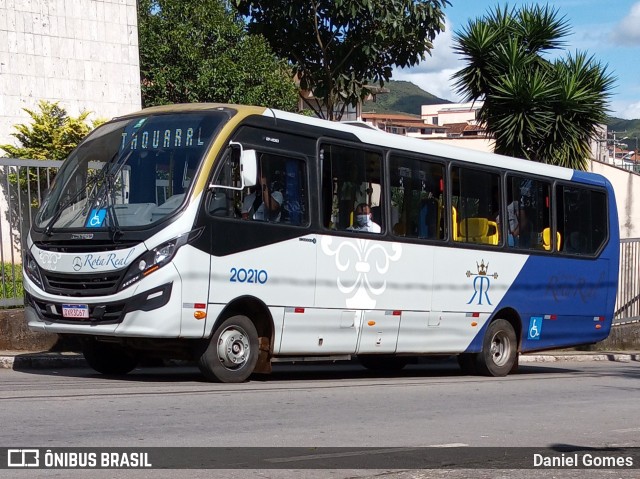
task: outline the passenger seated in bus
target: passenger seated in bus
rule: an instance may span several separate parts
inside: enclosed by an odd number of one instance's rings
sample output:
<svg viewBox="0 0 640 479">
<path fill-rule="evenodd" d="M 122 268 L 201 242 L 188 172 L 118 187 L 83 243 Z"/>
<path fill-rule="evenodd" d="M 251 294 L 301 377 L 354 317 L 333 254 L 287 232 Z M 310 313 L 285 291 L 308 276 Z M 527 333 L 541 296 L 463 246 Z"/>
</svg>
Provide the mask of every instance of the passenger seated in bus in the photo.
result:
<svg viewBox="0 0 640 479">
<path fill-rule="evenodd" d="M 381 233 L 381 228 L 378 224 L 374 223 L 372 219 L 372 215 L 370 207 L 365 203 L 361 203 L 357 205 L 354 211 L 354 218 L 355 220 L 353 225 L 348 227 L 347 230 L 352 231 L 362 231 L 376 233 Z"/>
<path fill-rule="evenodd" d="M 279 221 L 281 214 L 280 210 L 283 202 L 283 196 L 278 187 L 277 182 L 273 182 L 270 187 L 265 175 L 261 175 L 259 183 L 250 194 L 245 197 L 241 213 L 243 219 L 251 219 L 262 221 Z M 260 192 L 258 194 L 258 187 Z"/>
</svg>

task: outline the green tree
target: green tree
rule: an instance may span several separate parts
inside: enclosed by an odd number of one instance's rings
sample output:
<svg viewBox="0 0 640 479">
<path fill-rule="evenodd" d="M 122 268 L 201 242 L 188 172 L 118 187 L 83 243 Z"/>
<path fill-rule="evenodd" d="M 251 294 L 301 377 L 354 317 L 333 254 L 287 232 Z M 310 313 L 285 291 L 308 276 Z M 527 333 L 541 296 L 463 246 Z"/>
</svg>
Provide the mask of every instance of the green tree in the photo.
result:
<svg viewBox="0 0 640 479">
<path fill-rule="evenodd" d="M 262 37 L 247 35 L 242 21 L 226 8 L 223 0 L 138 0 L 139 45 L 142 91 L 142 100 L 145 107 L 169 103 L 214 102 L 250 104 L 278 108 L 291 111 L 295 110 L 297 101 L 297 89 L 283 61 L 278 60 Z"/>
<path fill-rule="evenodd" d="M 66 110 L 57 103 L 41 100 L 38 104 L 38 110 L 23 109 L 31 118 L 31 122 L 14 125 L 15 132 L 10 134 L 18 140 L 19 146 L 8 144 L 0 145 L 0 149 L 6 152 L 6 157 L 22 159 L 47 160 L 64 160 L 93 128 L 104 122 L 101 118 L 88 123 L 89 111 L 82 111 L 77 117 L 69 116 Z M 24 173 L 9 173 L 9 182 L 14 185 L 18 184 L 24 195 L 31 192 L 28 202 L 34 207 L 39 206 L 38 192 L 47 187 L 54 177 L 55 173 L 44 168 L 23 168 Z"/>
<path fill-rule="evenodd" d="M 564 47 L 563 38 L 571 31 L 565 19 L 558 16 L 558 11 L 547 6 L 534 5 L 513 9 L 496 7 L 481 18 L 470 20 L 467 26 L 454 35 L 454 50 L 464 57 L 467 65 L 453 75 L 457 92 L 465 96 L 467 101 L 484 100 L 478 119 L 484 123 L 488 133 L 495 139 L 495 152 L 542 162 L 586 170 L 590 154 L 590 138 L 596 138 L 598 124 L 606 122 L 607 105 L 614 79 L 599 62 L 581 51 L 551 61 L 544 55 Z"/>
<path fill-rule="evenodd" d="M 26 123 L 14 125 L 15 132 L 10 134 L 18 140 L 18 146 L 10 144 L 0 145 L 0 149 L 6 152 L 5 156 L 11 158 L 41 160 L 64 160 L 90 131 L 105 120 L 98 119 L 88 123 L 89 111 L 82 111 L 77 117 L 69 116 L 66 110 L 56 102 L 48 102 L 43 100 L 38 102 L 38 110 L 24 109 L 31 119 L 30 123 Z M 27 233 L 29 222 L 23 220 L 31 215 L 30 209 L 39 207 L 41 197 L 55 177 L 54 169 L 31 167 L 16 169 L 7 166 L 6 170 L 10 186 L 3 181 L 0 187 L 4 189 L 5 198 L 9 198 L 10 210 L 6 212 L 7 218 L 14 228 L 22 227 L 18 234 L 13 236 L 14 244 L 19 247 L 23 236 Z"/>
<path fill-rule="evenodd" d="M 23 109 L 31 118 L 31 124 L 20 124 L 14 125 L 15 132 L 10 134 L 19 141 L 19 146 L 8 144 L 0 145 L 0 149 L 5 151 L 7 157 L 26 159 L 49 160 L 64 160 L 84 137 L 103 120 L 98 120 L 88 125 L 88 118 L 91 112 L 83 111 L 76 117 L 69 116 L 66 110 L 56 102 L 39 101 L 37 110 Z"/>
<path fill-rule="evenodd" d="M 234 0 L 237 10 L 248 19 L 250 32 L 264 35 L 280 58 L 286 58 L 292 67 L 303 93 L 307 91 L 320 101 L 320 106 L 303 95 L 303 100 L 318 116 L 333 120 L 340 119 L 347 105 L 354 106 L 367 95 L 369 82 L 381 86 L 391 78 L 393 66 L 406 67 L 415 65 L 429 54 L 433 46 L 432 42 L 436 35 L 444 30 L 444 8 L 449 0 L 316 0 L 283 2 L 279 0 Z"/>
</svg>

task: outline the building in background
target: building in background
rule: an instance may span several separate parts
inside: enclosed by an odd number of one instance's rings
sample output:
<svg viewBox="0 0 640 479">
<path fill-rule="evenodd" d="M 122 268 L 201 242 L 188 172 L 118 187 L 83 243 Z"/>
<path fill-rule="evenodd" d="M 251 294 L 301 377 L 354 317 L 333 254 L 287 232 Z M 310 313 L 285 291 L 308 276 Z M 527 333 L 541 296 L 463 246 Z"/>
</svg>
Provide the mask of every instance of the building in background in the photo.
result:
<svg viewBox="0 0 640 479">
<path fill-rule="evenodd" d="M 24 109 L 37 110 L 39 100 L 58 102 L 72 117 L 84 110 L 92 112 L 91 119 L 103 118 L 107 119 L 140 109 L 141 101 L 136 0 L 1 0 L 0 5 L 0 144 L 16 144 L 13 125 L 32 121 Z M 9 225 L 7 187 L 0 189 L 0 250 L 3 258 L 20 258 L 19 246 L 9 233 L 15 225 Z"/>
<path fill-rule="evenodd" d="M 361 116 L 362 121 L 386 132 L 423 139 L 439 137 L 446 137 L 447 133 L 447 127 L 426 123 L 420 118 L 416 116 L 406 114 L 384 113 L 362 113 Z"/>
<path fill-rule="evenodd" d="M 432 141 L 441 142 L 471 149 L 492 152 L 494 148 L 493 140 L 487 138 L 485 129 L 476 121 L 476 111 L 482 106 L 482 102 L 457 104 L 452 103 L 429 105 L 421 105 L 421 117 L 406 114 L 384 113 L 362 113 L 361 117 L 363 121 L 384 131 L 396 134 Z"/>
<path fill-rule="evenodd" d="M 140 109 L 141 103 L 136 0 L 5 0 L 0 3 L 0 143 L 15 143 L 11 134 L 13 125 L 30 121 L 23 108 L 36 109 L 39 100 L 58 102 L 73 117 L 83 110 L 93 111 L 92 118 L 109 118 Z"/>
</svg>

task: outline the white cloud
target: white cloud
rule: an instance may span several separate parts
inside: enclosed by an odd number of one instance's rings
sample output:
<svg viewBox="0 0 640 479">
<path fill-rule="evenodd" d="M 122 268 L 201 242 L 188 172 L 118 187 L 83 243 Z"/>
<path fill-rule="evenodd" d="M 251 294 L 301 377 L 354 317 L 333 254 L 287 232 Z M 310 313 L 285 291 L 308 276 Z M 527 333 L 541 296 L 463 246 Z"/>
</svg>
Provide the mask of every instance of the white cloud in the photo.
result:
<svg viewBox="0 0 640 479">
<path fill-rule="evenodd" d="M 457 68 L 457 56 L 453 51 L 453 38 L 451 30 L 447 24 L 445 31 L 437 36 L 433 42 L 433 48 L 430 55 L 426 55 L 426 59 L 416 66 L 409 69 L 412 73 L 432 73 L 440 71 L 447 68 Z"/>
<path fill-rule="evenodd" d="M 619 110 L 616 116 L 618 116 L 624 119 L 640 119 L 640 101 L 634 103 L 626 104 Z"/>
<path fill-rule="evenodd" d="M 458 100 L 453 92 L 453 88 L 450 79 L 451 75 L 463 66 L 457 55 L 453 51 L 452 28 L 447 23 L 445 31 L 435 38 L 431 55 L 427 55 L 425 60 L 415 67 L 402 69 L 395 69 L 393 73 L 393 80 L 399 80 L 410 81 L 426 91 L 441 98 L 456 101 Z"/>
<path fill-rule="evenodd" d="M 615 26 L 611 36 L 613 41 L 619 44 L 626 45 L 640 45 L 640 2 L 636 2 L 632 6 L 628 14 Z"/>
</svg>

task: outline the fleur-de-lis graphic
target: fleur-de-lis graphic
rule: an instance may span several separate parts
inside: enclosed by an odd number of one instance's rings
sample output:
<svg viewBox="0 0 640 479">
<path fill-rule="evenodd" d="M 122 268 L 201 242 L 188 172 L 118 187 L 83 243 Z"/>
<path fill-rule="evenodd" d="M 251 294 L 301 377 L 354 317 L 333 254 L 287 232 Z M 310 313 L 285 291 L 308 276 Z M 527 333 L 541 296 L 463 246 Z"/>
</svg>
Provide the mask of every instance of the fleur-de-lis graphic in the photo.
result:
<svg viewBox="0 0 640 479">
<path fill-rule="evenodd" d="M 39 258 L 42 263 L 44 268 L 52 271 L 56 270 L 58 260 L 63 256 L 59 253 L 54 253 L 43 251 L 39 251 Z"/>
<path fill-rule="evenodd" d="M 400 259 L 402 252 L 401 245 L 394 243 L 385 243 L 391 247 L 372 241 L 363 239 L 352 239 L 342 240 L 326 236 L 321 239 L 322 251 L 329 256 L 335 256 L 335 264 L 339 273 L 336 280 L 336 284 L 340 292 L 348 296 L 346 300 L 346 306 L 350 308 L 367 309 L 373 309 L 376 304 L 375 296 L 379 296 L 386 290 L 387 284 L 384 276 L 388 271 L 392 262 Z M 346 272 L 353 273 L 343 275 L 339 274 Z M 333 245 L 335 239 L 337 244 Z"/>
</svg>

